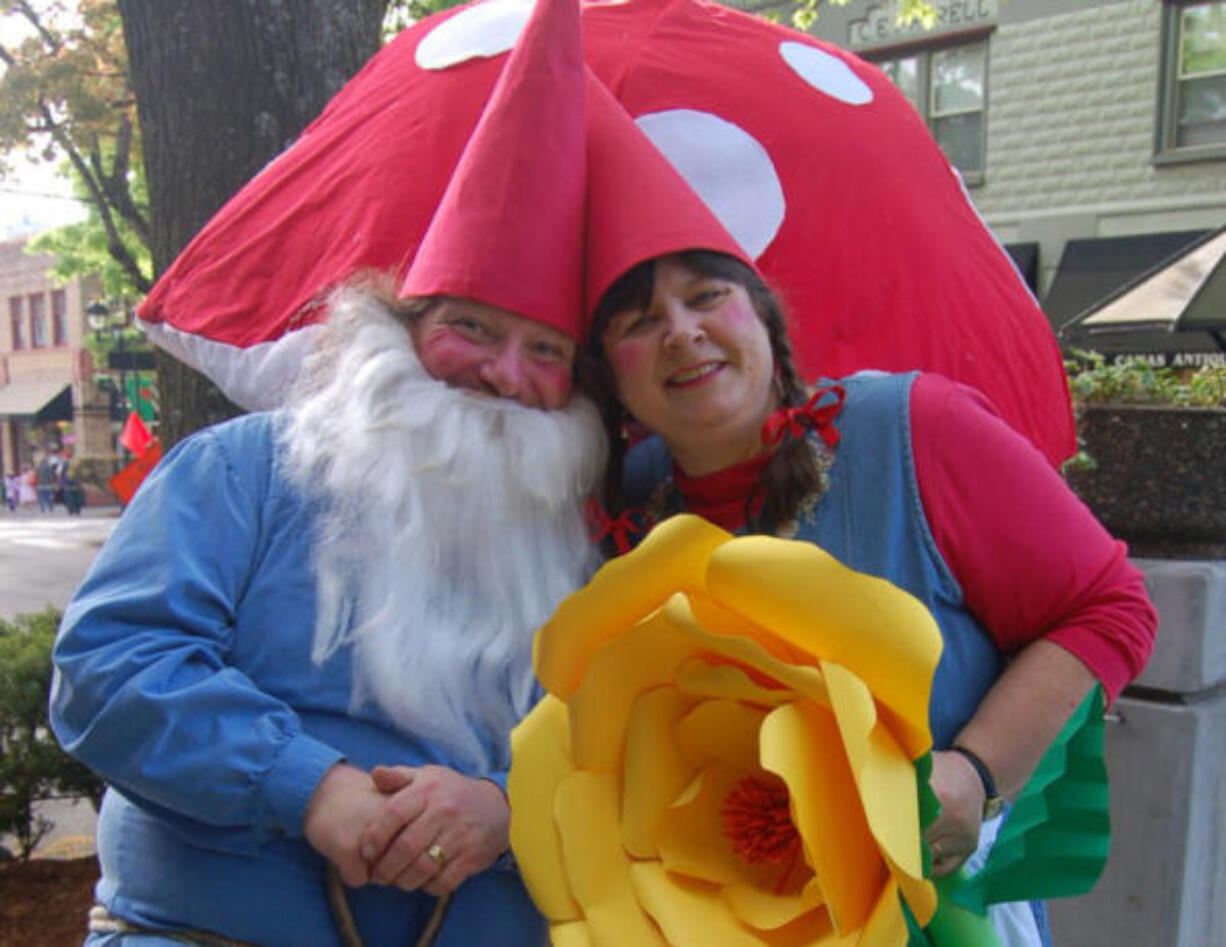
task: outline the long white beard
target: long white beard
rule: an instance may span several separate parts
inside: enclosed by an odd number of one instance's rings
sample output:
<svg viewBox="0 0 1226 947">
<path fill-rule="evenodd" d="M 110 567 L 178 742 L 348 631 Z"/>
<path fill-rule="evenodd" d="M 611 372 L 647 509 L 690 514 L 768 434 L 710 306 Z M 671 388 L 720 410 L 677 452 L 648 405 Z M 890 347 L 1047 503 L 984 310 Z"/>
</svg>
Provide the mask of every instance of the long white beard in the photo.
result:
<svg viewBox="0 0 1226 947">
<path fill-rule="evenodd" d="M 576 395 L 565 410 L 549 412 L 454 388 L 430 377 L 417 360 L 407 332 L 378 301 L 349 290 L 335 297 L 321 347 L 304 366 L 282 434 L 282 467 L 292 483 L 321 502 L 314 548 L 318 607 L 312 657 L 321 663 L 343 645 L 353 647 L 353 710 L 371 701 L 406 732 L 440 746 L 455 763 L 480 774 L 509 765 L 509 731 L 530 708 L 534 693 L 531 654 L 533 635 L 562 599 L 589 578 L 596 559 L 584 527 L 582 506 L 604 466 L 605 442 L 596 410 L 587 399 Z"/>
</svg>

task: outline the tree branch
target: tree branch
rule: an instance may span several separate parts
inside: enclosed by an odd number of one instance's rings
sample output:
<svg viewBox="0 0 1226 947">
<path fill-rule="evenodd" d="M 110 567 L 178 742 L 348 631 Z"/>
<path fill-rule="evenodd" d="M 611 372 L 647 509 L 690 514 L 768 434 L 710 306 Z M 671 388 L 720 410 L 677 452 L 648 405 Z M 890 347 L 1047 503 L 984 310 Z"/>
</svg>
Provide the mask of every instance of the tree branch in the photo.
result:
<svg viewBox="0 0 1226 947">
<path fill-rule="evenodd" d="M 151 279 L 142 272 L 137 262 L 124 243 L 115 223 L 110 204 L 101 182 L 95 174 L 94 170 L 81 154 L 68 134 L 54 120 L 47 106 L 43 104 L 42 109 L 45 121 L 51 126 L 51 136 L 64 151 L 90 195 L 91 202 L 97 211 L 107 236 L 108 252 L 130 277 L 134 286 L 142 293 L 148 292 L 152 285 Z"/>
<path fill-rule="evenodd" d="M 52 53 L 57 52 L 63 47 L 59 38 L 45 28 L 40 15 L 26 0 L 21 0 L 15 5 L 17 9 L 37 32 Z"/>
<path fill-rule="evenodd" d="M 121 115 L 116 137 L 111 174 L 102 178 L 103 188 L 108 200 L 135 232 L 145 246 L 151 246 L 150 222 L 133 200 L 129 183 L 130 157 L 134 134 L 132 122 L 127 115 Z"/>
</svg>

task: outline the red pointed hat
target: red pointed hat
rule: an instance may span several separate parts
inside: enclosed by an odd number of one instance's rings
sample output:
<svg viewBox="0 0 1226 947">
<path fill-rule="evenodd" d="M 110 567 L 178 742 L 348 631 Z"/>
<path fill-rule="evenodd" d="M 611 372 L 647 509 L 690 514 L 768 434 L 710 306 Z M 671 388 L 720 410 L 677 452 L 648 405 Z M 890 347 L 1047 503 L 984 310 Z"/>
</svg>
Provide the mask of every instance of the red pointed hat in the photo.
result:
<svg viewBox="0 0 1226 947">
<path fill-rule="evenodd" d="M 753 261 L 702 199 L 642 131 L 599 79 L 589 71 L 587 75 L 588 150 L 587 155 L 587 218 L 585 274 L 585 310 L 589 317 L 611 283 L 631 268 L 647 259 L 693 249 L 714 250 L 728 254 L 756 269 Z"/>
<path fill-rule="evenodd" d="M 479 122 L 465 148 L 400 289 L 400 296 L 449 295 L 474 299 L 548 325 L 581 341 L 583 326 L 584 127 L 584 73 L 578 0 L 540 0 L 508 60 Z"/>
</svg>

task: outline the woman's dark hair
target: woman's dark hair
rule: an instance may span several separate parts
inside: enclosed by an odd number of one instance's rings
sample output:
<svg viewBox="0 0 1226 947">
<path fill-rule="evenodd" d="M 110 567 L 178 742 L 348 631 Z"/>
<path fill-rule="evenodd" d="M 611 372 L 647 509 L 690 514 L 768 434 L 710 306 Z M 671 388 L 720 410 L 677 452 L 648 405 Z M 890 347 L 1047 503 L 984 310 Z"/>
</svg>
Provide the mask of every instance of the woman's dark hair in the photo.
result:
<svg viewBox="0 0 1226 947">
<path fill-rule="evenodd" d="M 654 293 L 656 259 L 636 265 L 616 281 L 602 297 L 594 313 L 588 346 L 582 355 L 578 378 L 580 387 L 596 401 L 608 433 L 610 448 L 605 478 L 605 506 L 616 515 L 624 505 L 621 487 L 626 443 L 624 435 L 630 416 L 617 398 L 616 385 L 603 348 L 602 337 L 615 314 L 630 310 L 647 308 Z M 794 367 L 782 305 L 771 289 L 753 269 L 734 257 L 712 251 L 696 250 L 676 254 L 677 261 L 696 274 L 735 282 L 746 290 L 754 309 L 767 330 L 775 370 L 774 385 L 779 407 L 800 406 L 809 396 Z M 746 520 L 752 531 L 771 532 L 794 518 L 801 503 L 821 491 L 822 477 L 817 458 L 806 438 L 788 435 L 764 470 L 747 499 Z M 753 516 L 758 497 L 762 497 L 761 509 Z"/>
</svg>

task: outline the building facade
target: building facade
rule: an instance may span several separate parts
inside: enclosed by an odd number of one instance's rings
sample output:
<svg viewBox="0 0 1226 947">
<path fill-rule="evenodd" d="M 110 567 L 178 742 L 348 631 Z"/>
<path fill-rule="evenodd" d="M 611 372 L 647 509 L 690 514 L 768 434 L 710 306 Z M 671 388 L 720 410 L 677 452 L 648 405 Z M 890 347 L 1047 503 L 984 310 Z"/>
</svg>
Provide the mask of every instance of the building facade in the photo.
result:
<svg viewBox="0 0 1226 947">
<path fill-rule="evenodd" d="M 891 0 L 851 0 L 844 8 L 824 3 L 812 32 L 879 65 L 911 100 L 967 184 L 977 208 L 998 239 L 1014 254 L 1056 329 L 1204 233 L 1226 222 L 1226 0 L 934 0 L 939 19 L 933 30 L 897 26 Z"/>
<path fill-rule="evenodd" d="M 0 242 L 0 298 L 4 307 L 0 329 L 0 467 L 5 473 L 18 472 L 34 465 L 47 453 L 69 452 L 76 457 L 109 457 L 115 454 L 109 396 L 94 384 L 94 363 L 86 346 L 86 306 L 98 297 L 99 287 L 93 279 L 77 279 L 61 286 L 47 275 L 54 257 L 27 254 L 25 238 Z"/>
</svg>

